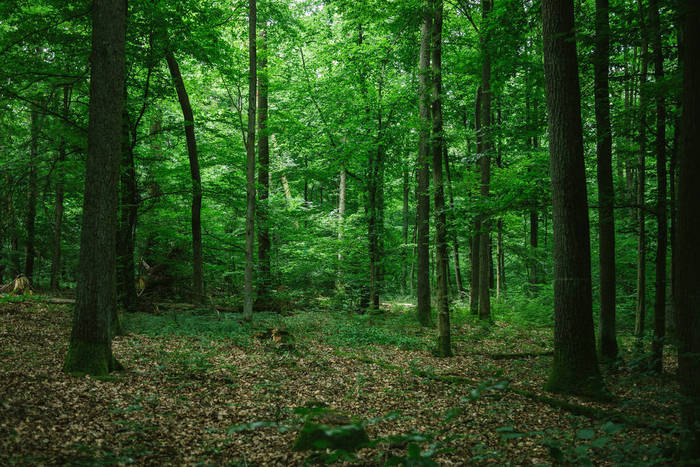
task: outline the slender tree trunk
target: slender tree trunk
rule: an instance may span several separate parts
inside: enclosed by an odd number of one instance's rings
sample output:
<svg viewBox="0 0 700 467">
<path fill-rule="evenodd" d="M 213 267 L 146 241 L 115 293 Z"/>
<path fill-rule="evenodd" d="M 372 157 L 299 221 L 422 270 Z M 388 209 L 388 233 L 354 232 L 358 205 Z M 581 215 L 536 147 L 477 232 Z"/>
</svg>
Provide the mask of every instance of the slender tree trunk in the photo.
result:
<svg viewBox="0 0 700 467">
<path fill-rule="evenodd" d="M 419 67 L 420 78 L 419 103 L 420 124 L 418 157 L 416 166 L 417 182 L 416 198 L 417 204 L 417 213 L 416 217 L 417 233 L 416 237 L 417 249 L 417 315 L 419 323 L 423 326 L 430 326 L 432 323 L 430 297 L 429 226 L 430 206 L 430 168 L 429 164 L 431 123 L 430 118 L 430 84 L 431 80 L 430 61 L 430 44 L 433 20 L 430 5 L 426 0 L 422 14 L 424 15 L 421 32 Z"/>
<path fill-rule="evenodd" d="M 480 214 L 475 218 L 472 237 L 470 243 L 470 262 L 471 266 L 470 277 L 470 312 L 474 315 L 479 314 L 479 296 L 480 264 L 479 251 L 480 233 L 482 227 Z M 477 90 L 475 102 L 475 118 L 476 148 L 477 154 L 481 155 L 483 151 L 482 139 L 480 135 L 482 131 L 481 120 L 481 107 L 482 95 L 480 86 Z"/>
<path fill-rule="evenodd" d="M 639 0 L 639 8 L 642 21 L 642 40 L 640 88 L 639 145 L 637 188 L 637 202 L 638 208 L 637 212 L 638 232 L 637 265 L 637 293 L 635 323 L 635 334 L 640 344 L 644 334 L 646 307 L 646 245 L 645 212 L 644 208 L 645 202 L 646 150 L 647 102 L 647 94 L 645 87 L 648 69 L 648 44 L 646 36 L 646 27 L 644 23 L 644 16 L 642 0 Z"/>
<path fill-rule="evenodd" d="M 679 367 L 678 372 L 683 398 L 681 404 L 682 427 L 680 446 L 681 460 L 690 465 L 700 460 L 700 267 L 700 242 L 700 217 L 697 212 L 698 202 L 700 198 L 700 86 L 700 5 L 697 1 L 683 0 L 681 4 L 682 38 L 681 48 L 683 83 L 681 129 L 679 168 L 677 239 L 680 254 L 676 261 L 676 292 L 674 296 L 678 319 L 678 336 L 680 345 L 678 351 Z"/>
<path fill-rule="evenodd" d="M 491 42 L 488 31 L 488 27 L 484 26 L 482 30 L 482 42 L 481 107 L 481 129 L 482 151 L 479 165 L 481 178 L 480 193 L 482 200 L 486 201 L 490 195 L 490 153 L 492 148 L 491 123 L 491 53 L 489 49 Z M 481 223 L 479 246 L 479 319 L 487 321 L 491 321 L 490 302 L 491 266 L 492 261 L 490 239 L 490 220 L 485 216 Z M 487 26 L 493 6 L 492 0 L 481 0 L 483 20 L 482 24 Z"/>
<path fill-rule="evenodd" d="M 344 219 L 346 208 L 347 175 L 346 170 L 342 168 L 339 174 L 339 186 L 338 209 L 338 266 L 337 287 L 340 291 L 344 288 L 343 279 L 343 244 L 342 242 L 344 230 Z"/>
<path fill-rule="evenodd" d="M 402 240 L 403 246 L 401 252 L 401 265 L 402 269 L 401 282 L 401 291 L 402 295 L 406 295 L 407 290 L 411 288 L 407 283 L 409 279 L 408 250 L 409 213 L 409 176 L 408 169 L 404 167 L 403 172 L 403 181 L 402 230 Z"/>
<path fill-rule="evenodd" d="M 269 88 L 268 69 L 267 65 L 268 61 L 267 33 L 266 29 L 261 29 L 260 36 L 260 68 L 258 76 L 259 109 L 258 118 L 259 135 L 258 140 L 258 204 L 257 210 L 258 218 L 258 270 L 260 274 L 257 293 L 257 301 L 269 302 L 269 290 L 271 286 L 271 274 L 270 253 L 271 245 L 268 221 L 269 217 L 269 207 L 268 203 L 269 193 L 269 137 L 267 128 L 268 110 L 268 92 Z"/>
<path fill-rule="evenodd" d="M 456 228 L 452 227 L 452 241 L 455 272 L 455 281 L 458 295 L 461 297 L 464 293 L 464 289 L 462 279 L 460 263 L 459 246 L 458 236 Z M 455 207 L 451 176 L 449 156 L 446 144 L 443 144 L 443 149 L 445 172 L 447 180 L 447 188 L 449 200 L 450 216 L 450 220 L 454 226 L 454 211 Z"/>
<path fill-rule="evenodd" d="M 666 325 L 666 265 L 668 241 L 667 233 L 668 229 L 666 200 L 667 194 L 666 143 L 666 119 L 665 98 L 660 86 L 664 78 L 662 42 L 658 0 L 650 0 L 649 14 L 652 45 L 654 56 L 654 72 L 656 88 L 655 96 L 656 108 L 656 149 L 657 189 L 657 243 L 655 265 L 656 274 L 654 312 L 654 337 L 652 341 L 652 366 L 656 372 L 661 373 L 663 369 L 663 350 Z"/>
<path fill-rule="evenodd" d="M 553 392 L 598 396 L 604 394 L 603 382 L 598 368 L 593 325 L 589 226 L 580 104 L 580 91 L 576 50 L 573 0 L 543 0 L 542 4 L 545 77 L 550 141 L 550 170 L 552 185 L 554 232 L 554 262 L 555 266 L 554 297 L 555 326 L 554 335 L 554 358 L 546 389 Z"/>
<path fill-rule="evenodd" d="M 64 206 L 64 189 L 66 150 L 66 142 L 63 136 L 60 139 L 56 179 L 55 196 L 54 221 L 54 232 L 52 246 L 52 260 L 50 280 L 50 290 L 57 291 L 60 286 L 59 280 L 61 265 L 61 242 L 63 222 Z M 67 84 L 63 89 L 63 99 L 62 114 L 64 118 L 68 118 L 68 112 L 70 105 L 70 96 L 71 88 Z"/>
<path fill-rule="evenodd" d="M 600 280 L 599 351 L 602 358 L 612 360 L 617 356 L 617 347 L 615 327 L 616 287 L 615 268 L 615 249 L 614 194 L 612 160 L 612 131 L 610 119 L 610 107 L 608 81 L 610 48 L 609 43 L 609 0 L 596 0 L 596 35 L 594 69 L 595 107 L 597 138 L 597 166 L 599 217 L 599 248 Z"/>
<path fill-rule="evenodd" d="M 83 209 L 80 254 L 77 278 L 77 292 L 76 305 L 70 342 L 63 369 L 69 373 L 85 373 L 93 375 L 105 375 L 122 367 L 112 355 L 110 322 L 117 304 L 116 289 L 116 243 L 119 171 L 125 66 L 126 4 L 123 0 L 95 0 L 92 9 L 92 43 L 89 118 L 85 190 Z"/>
<path fill-rule="evenodd" d="M 197 147 L 194 129 L 194 118 L 190 102 L 178 64 L 172 52 L 168 51 L 166 57 L 171 76 L 175 86 L 183 115 L 192 184 L 191 228 L 192 232 L 193 258 L 193 296 L 195 302 L 200 303 L 204 301 L 203 269 L 201 223 L 202 188 Z"/>
<path fill-rule="evenodd" d="M 247 199 L 246 222 L 245 270 L 244 285 L 244 319 L 252 321 L 253 306 L 254 258 L 255 222 L 256 195 L 255 190 L 255 166 L 256 158 L 255 137 L 257 66 L 256 45 L 257 0 L 249 0 L 249 81 L 248 111 L 247 154 L 246 185 Z"/>
<path fill-rule="evenodd" d="M 120 193 L 121 199 L 120 214 L 118 226 L 117 251 L 117 284 L 118 298 L 126 312 L 135 312 L 137 297 L 135 283 L 135 266 L 134 261 L 135 235 L 135 226 L 137 217 L 138 201 L 134 155 L 131 143 L 129 120 L 125 105 L 122 134 L 122 148 L 120 179 L 121 188 Z M 113 327 L 116 335 L 121 334 L 123 330 L 114 322 Z M 125 103 L 127 99 L 125 91 Z"/>
<path fill-rule="evenodd" d="M 529 213 L 529 234 L 530 260 L 530 286 L 533 291 L 537 290 L 537 286 L 541 283 L 538 247 L 539 249 L 539 214 L 537 210 L 531 209 Z"/>
<path fill-rule="evenodd" d="M 27 238 L 26 247 L 25 267 L 24 273 L 30 281 L 33 281 L 35 250 L 35 230 L 36 206 L 38 195 L 37 170 L 38 159 L 38 143 L 40 131 L 40 117 L 38 109 L 32 108 L 31 113 L 31 136 L 29 162 L 29 175 L 28 198 L 27 212 L 25 224 Z"/>
<path fill-rule="evenodd" d="M 443 175 L 442 167 L 443 161 L 443 148 L 444 142 L 442 112 L 442 76 L 441 72 L 442 56 L 442 42 L 443 0 L 432 0 L 434 15 L 432 34 L 432 73 L 433 77 L 432 116 L 433 122 L 431 144 L 434 193 L 435 222 L 436 292 L 438 315 L 438 334 L 437 355 L 444 357 L 452 356 L 450 333 L 450 324 L 448 294 L 448 270 L 447 235 Z"/>
<path fill-rule="evenodd" d="M 501 293 L 506 290 L 505 273 L 505 264 L 504 257 L 505 259 L 503 239 L 503 219 L 499 218 L 497 221 L 497 277 L 496 294 L 499 298 Z"/>
</svg>

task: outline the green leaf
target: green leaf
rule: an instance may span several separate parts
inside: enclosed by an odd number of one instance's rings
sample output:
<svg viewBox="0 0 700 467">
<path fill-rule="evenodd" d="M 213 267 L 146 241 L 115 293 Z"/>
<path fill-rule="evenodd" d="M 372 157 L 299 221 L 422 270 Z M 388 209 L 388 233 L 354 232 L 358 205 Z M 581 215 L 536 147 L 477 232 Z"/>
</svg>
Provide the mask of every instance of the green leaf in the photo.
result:
<svg viewBox="0 0 700 467">
<path fill-rule="evenodd" d="M 577 432 L 576 436 L 578 439 L 589 440 L 594 438 L 595 436 L 595 431 L 591 429 L 582 429 Z"/>
</svg>

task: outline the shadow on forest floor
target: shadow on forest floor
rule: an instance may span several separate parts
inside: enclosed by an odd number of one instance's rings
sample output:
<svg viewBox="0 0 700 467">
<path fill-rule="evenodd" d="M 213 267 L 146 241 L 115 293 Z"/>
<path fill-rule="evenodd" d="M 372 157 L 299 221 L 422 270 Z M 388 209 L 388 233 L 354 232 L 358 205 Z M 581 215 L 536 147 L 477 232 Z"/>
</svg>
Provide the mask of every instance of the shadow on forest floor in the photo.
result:
<svg viewBox="0 0 700 467">
<path fill-rule="evenodd" d="M 382 465 L 390 459 L 410 465 L 460 464 L 625 464 L 646 465 L 669 462 L 675 447 L 678 388 L 671 378 L 630 371 L 628 364 L 605 376 L 616 402 L 605 405 L 572 398 L 556 398 L 572 406 L 591 409 L 587 416 L 523 394 L 540 395 L 551 360 L 551 329 L 533 328 L 500 321 L 487 329 L 457 311 L 453 330 L 455 358 L 439 359 L 431 354 L 436 332 L 415 326 L 411 308 L 392 304 L 383 314 L 358 316 L 341 313 L 301 312 L 285 316 L 260 313 L 251 325 L 242 324 L 234 315 L 200 315 L 189 312 L 159 316 L 138 314 L 124 316 L 128 335 L 114 339 L 114 352 L 127 370 L 104 379 L 74 378 L 60 372 L 70 333 L 70 307 L 31 301 L 0 304 L 0 464 L 55 464 L 78 465 L 149 464 L 303 465 L 309 454 L 291 450 L 300 416 L 293 409 L 318 403 L 362 420 L 374 420 L 366 426 L 370 438 L 384 440 L 337 461 L 353 465 Z M 256 333 L 283 328 L 289 337 L 284 347 L 273 339 L 255 338 Z M 676 362 L 668 358 L 665 371 L 675 373 Z M 390 443 L 390 435 L 413 435 Z M 497 354 L 509 354 L 507 358 L 492 358 Z"/>
</svg>

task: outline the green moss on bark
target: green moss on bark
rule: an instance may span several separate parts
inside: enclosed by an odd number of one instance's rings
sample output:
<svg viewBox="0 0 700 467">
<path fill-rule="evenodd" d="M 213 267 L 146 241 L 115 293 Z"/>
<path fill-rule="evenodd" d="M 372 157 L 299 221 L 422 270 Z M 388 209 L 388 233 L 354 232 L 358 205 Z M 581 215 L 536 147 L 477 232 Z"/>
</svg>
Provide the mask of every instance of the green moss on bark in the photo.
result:
<svg viewBox="0 0 700 467">
<path fill-rule="evenodd" d="M 121 365 L 115 360 L 107 343 L 92 343 L 80 340 L 74 339 L 70 342 L 63 369 L 64 372 L 77 376 L 87 375 L 96 376 L 105 376 L 109 374 L 110 370 L 121 368 Z"/>
</svg>

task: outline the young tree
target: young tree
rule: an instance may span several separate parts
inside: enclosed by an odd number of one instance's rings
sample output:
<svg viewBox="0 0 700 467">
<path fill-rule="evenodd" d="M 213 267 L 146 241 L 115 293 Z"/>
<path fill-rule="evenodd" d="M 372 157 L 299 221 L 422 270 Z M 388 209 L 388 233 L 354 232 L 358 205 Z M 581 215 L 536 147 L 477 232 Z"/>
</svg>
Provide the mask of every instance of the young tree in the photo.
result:
<svg viewBox="0 0 700 467">
<path fill-rule="evenodd" d="M 262 29 L 260 33 L 260 49 L 259 56 L 260 68 L 258 76 L 258 98 L 259 102 L 258 123 L 259 132 L 258 143 L 258 199 L 259 205 L 257 210 L 258 220 L 258 231 L 257 235 L 258 245 L 258 268 L 260 276 L 257 291 L 257 301 L 266 304 L 269 298 L 269 289 L 271 285 L 271 271 L 270 252 L 271 248 L 270 231 L 268 223 L 269 213 L 268 199 L 269 195 L 269 136 L 267 128 L 269 80 L 268 75 L 268 62 L 267 29 Z"/>
<path fill-rule="evenodd" d="M 64 193 L 65 171 L 64 165 L 66 160 L 66 141 L 63 135 L 60 139 L 59 145 L 55 192 L 55 200 L 52 251 L 52 257 L 50 279 L 50 289 L 56 292 L 59 288 L 59 277 L 61 265 L 61 241 L 63 226 L 64 204 Z M 71 86 L 66 84 L 63 88 L 62 118 L 67 121 L 71 97 Z"/>
<path fill-rule="evenodd" d="M 431 123 L 430 118 L 430 84 L 431 80 L 430 63 L 430 45 L 433 17 L 430 4 L 427 0 L 424 6 L 419 61 L 419 109 L 420 121 L 418 158 L 416 166 L 417 186 L 416 192 L 417 208 L 416 222 L 417 264 L 417 315 L 419 323 L 424 326 L 430 326 L 432 322 L 430 303 L 429 233 L 430 199 L 429 195 L 430 183 L 430 168 L 429 164 Z"/>
<path fill-rule="evenodd" d="M 25 220 L 25 225 L 27 238 L 26 241 L 25 274 L 30 281 L 33 280 L 35 254 L 35 241 L 36 207 L 38 195 L 38 183 L 37 179 L 38 161 L 38 145 L 41 128 L 41 117 L 38 109 L 32 107 L 31 114 L 31 136 L 29 160 L 29 179 L 27 209 L 27 214 Z"/>
<path fill-rule="evenodd" d="M 700 88 L 698 84 L 700 80 L 700 4 L 694 0 L 683 0 L 681 4 L 680 16 L 682 23 L 682 46 L 681 50 L 683 81 L 681 130 L 681 150 L 678 193 L 677 244 L 680 252 L 674 265 L 676 269 L 676 281 L 674 293 L 674 302 L 677 315 L 679 344 L 678 353 L 679 366 L 678 373 L 684 398 L 681 404 L 681 410 L 683 429 L 680 446 L 682 459 L 690 465 L 700 460 L 700 267 L 700 243 L 700 217 L 697 212 L 697 204 L 700 197 Z"/>
<path fill-rule="evenodd" d="M 572 0 L 543 0 L 542 7 L 543 29 L 543 45 L 549 132 L 550 168 L 552 187 L 554 242 L 554 306 L 555 318 L 554 341 L 554 358 L 546 389 L 553 392 L 598 396 L 604 393 L 603 382 L 598 368 L 593 330 L 589 226 L 580 106 L 580 93 L 574 23 L 574 8 Z"/>
<path fill-rule="evenodd" d="M 249 82 L 248 105 L 248 122 L 246 148 L 247 152 L 246 175 L 246 233 L 245 256 L 244 289 L 244 318 L 248 321 L 252 320 L 254 293 L 253 289 L 254 275 L 255 210 L 256 202 L 255 172 L 256 156 L 255 138 L 256 126 L 256 101 L 257 69 L 256 40 L 257 4 L 256 0 L 249 0 L 249 45 L 248 49 L 249 57 Z"/>
<path fill-rule="evenodd" d="M 201 217 L 202 191 L 198 155 L 194 127 L 194 119 L 191 105 L 178 64 L 172 51 L 168 50 L 166 54 L 166 59 L 176 90 L 183 115 L 192 184 L 192 191 L 191 224 L 193 252 L 193 295 L 194 301 L 200 303 L 204 301 L 202 250 Z"/>
<path fill-rule="evenodd" d="M 93 375 L 104 375 L 121 368 L 111 352 L 111 318 L 117 305 L 116 292 L 116 230 L 117 224 L 119 164 L 121 153 L 121 139 L 125 61 L 126 3 L 122 0 L 95 0 L 92 9 L 92 40 L 88 148 L 79 263 L 77 277 L 77 299 L 70 342 L 63 369 L 70 373 L 85 373 Z"/>
<path fill-rule="evenodd" d="M 595 106 L 597 141 L 597 168 L 599 215 L 599 251 L 600 273 L 600 312 L 599 351 L 603 359 L 614 359 L 617 355 L 617 345 L 615 327 L 615 298 L 616 294 L 615 275 L 615 240 L 613 175 L 612 170 L 612 131 L 610 119 L 610 104 L 608 83 L 610 43 L 609 12 L 609 0 L 596 0 L 596 34 L 594 68 Z"/>
</svg>

